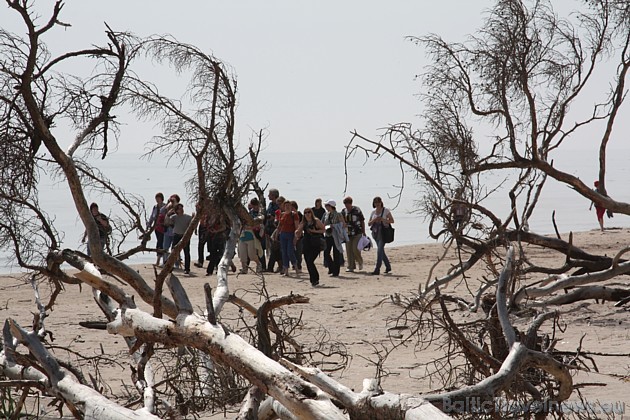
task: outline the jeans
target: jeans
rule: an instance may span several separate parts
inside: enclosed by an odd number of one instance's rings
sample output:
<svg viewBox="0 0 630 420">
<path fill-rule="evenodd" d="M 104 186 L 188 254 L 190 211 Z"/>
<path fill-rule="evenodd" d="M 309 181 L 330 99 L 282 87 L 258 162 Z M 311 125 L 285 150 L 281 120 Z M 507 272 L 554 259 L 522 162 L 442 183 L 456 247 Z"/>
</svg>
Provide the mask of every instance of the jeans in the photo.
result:
<svg viewBox="0 0 630 420">
<path fill-rule="evenodd" d="M 156 249 L 161 249 L 163 248 L 164 238 L 164 232 L 161 232 L 155 231 L 156 237 Z"/>
<path fill-rule="evenodd" d="M 387 271 L 391 271 L 391 267 L 390 262 L 385 252 L 385 243 L 381 237 L 376 240 L 377 246 L 377 257 L 376 266 L 374 271 L 379 274 L 382 263 L 384 263 Z"/>
<path fill-rule="evenodd" d="M 186 271 L 190 271 L 191 256 L 190 255 L 190 241 L 187 241 L 183 248 L 184 252 L 184 270 Z M 174 234 L 173 239 L 173 247 L 177 246 L 177 244 L 182 240 L 183 236 L 184 235 Z"/>
<path fill-rule="evenodd" d="M 293 241 L 295 236 L 295 232 L 280 232 L 280 240 L 283 268 L 288 269 L 290 263 L 296 265 L 295 249 Z"/>
</svg>

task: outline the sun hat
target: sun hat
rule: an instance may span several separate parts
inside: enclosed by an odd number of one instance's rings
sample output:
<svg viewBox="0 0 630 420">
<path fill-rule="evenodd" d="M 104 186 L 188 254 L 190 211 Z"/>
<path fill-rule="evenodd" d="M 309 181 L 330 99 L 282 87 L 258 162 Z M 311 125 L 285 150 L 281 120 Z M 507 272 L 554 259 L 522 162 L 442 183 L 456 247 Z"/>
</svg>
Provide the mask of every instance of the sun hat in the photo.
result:
<svg viewBox="0 0 630 420">
<path fill-rule="evenodd" d="M 331 199 L 330 199 L 325 202 L 325 205 L 328 205 L 334 208 L 336 208 L 336 201 Z"/>
</svg>

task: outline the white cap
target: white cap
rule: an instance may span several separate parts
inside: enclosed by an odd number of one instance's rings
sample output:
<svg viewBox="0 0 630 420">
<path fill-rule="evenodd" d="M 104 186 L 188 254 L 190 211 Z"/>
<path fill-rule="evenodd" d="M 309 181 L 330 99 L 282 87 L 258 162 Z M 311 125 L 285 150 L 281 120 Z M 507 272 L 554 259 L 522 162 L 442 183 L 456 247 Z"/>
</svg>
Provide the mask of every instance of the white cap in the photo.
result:
<svg viewBox="0 0 630 420">
<path fill-rule="evenodd" d="M 325 202 L 325 205 L 328 205 L 332 207 L 336 208 L 336 201 L 331 199 L 330 199 Z"/>
</svg>

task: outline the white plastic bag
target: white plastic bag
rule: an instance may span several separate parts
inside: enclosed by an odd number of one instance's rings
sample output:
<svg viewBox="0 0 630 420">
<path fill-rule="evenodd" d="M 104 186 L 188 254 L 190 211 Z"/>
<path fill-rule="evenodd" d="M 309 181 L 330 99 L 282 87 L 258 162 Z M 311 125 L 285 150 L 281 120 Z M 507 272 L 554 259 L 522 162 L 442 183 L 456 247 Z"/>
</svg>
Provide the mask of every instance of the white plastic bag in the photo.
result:
<svg viewBox="0 0 630 420">
<path fill-rule="evenodd" d="M 372 247 L 373 246 L 372 242 L 370 238 L 364 235 L 359 239 L 359 240 L 357 244 L 357 249 L 360 251 L 369 251 Z"/>
</svg>

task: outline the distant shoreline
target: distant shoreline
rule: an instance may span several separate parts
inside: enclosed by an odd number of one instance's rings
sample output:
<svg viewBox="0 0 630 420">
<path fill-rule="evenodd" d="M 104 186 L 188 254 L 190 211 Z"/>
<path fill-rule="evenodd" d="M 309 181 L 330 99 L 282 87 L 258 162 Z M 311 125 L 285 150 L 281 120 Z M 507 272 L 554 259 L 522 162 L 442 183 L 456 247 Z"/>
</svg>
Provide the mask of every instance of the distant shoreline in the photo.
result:
<svg viewBox="0 0 630 420">
<path fill-rule="evenodd" d="M 423 242 L 411 244 L 401 244 L 399 245 L 395 243 L 387 245 L 386 250 L 398 251 L 396 250 L 406 251 L 428 247 L 442 248 L 442 241 L 435 241 L 429 242 Z M 562 240 L 568 241 L 569 234 L 573 232 L 575 246 L 579 246 L 575 241 L 575 237 L 593 234 L 602 236 L 606 243 L 605 236 L 609 233 L 619 232 L 629 228 L 621 227 L 611 227 L 606 229 L 603 233 L 596 229 L 592 229 L 587 231 L 567 232 L 561 233 Z M 154 255 L 151 254 L 142 261 L 133 261 L 128 265 L 137 270 L 150 266 L 155 259 Z M 5 266 L 0 269 L 0 279 L 4 277 L 13 277 L 17 278 L 27 273 L 25 272 L 12 272 L 4 270 Z M 191 252 L 192 260 L 196 262 L 196 241 L 191 246 Z M 556 237 L 556 234 L 547 234 L 543 236 Z M 233 259 L 238 262 L 237 255 Z M 436 257 L 440 252 L 436 250 Z M 321 264 L 321 255 L 319 260 Z M 375 252 L 373 250 L 367 252 Z"/>
</svg>

